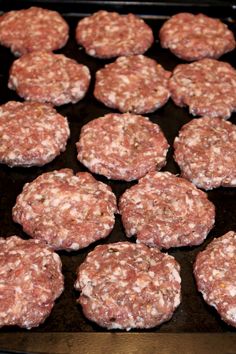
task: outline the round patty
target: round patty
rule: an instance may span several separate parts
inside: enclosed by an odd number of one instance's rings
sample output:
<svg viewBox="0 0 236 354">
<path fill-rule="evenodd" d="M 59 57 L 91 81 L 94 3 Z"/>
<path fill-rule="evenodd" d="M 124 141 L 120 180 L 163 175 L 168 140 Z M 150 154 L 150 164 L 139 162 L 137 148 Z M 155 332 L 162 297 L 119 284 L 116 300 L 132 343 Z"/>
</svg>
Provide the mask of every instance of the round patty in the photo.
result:
<svg viewBox="0 0 236 354">
<path fill-rule="evenodd" d="M 206 190 L 222 186 L 227 187 L 236 187 L 236 157 L 235 153 L 236 149 L 236 126 L 219 118 L 213 118 L 205 117 L 203 118 L 194 119 L 183 126 L 174 142 L 174 158 L 180 168 L 182 176 L 192 181 L 197 186 Z"/>
<path fill-rule="evenodd" d="M 60 296 L 64 288 L 63 280 L 63 276 L 61 272 L 62 265 L 59 256 L 37 240 L 23 240 L 16 236 L 12 236 L 5 239 L 0 237 L 0 327 L 7 325 L 16 325 L 28 329 L 39 326 L 49 315 L 54 305 L 55 300 Z"/>
<path fill-rule="evenodd" d="M 13 62 L 10 71 L 10 75 L 8 85 L 9 88 L 17 91 L 18 95 L 27 100 L 34 101 L 51 103 L 56 106 L 62 105 L 70 102 L 75 103 L 82 99 L 87 91 L 90 81 L 90 75 L 89 70 L 86 66 L 79 64 L 74 60 L 68 58 L 61 54 L 55 54 L 47 52 L 32 52 L 21 57 Z"/>
<path fill-rule="evenodd" d="M 116 197 L 112 192 L 110 187 L 101 182 L 96 181 L 89 173 L 78 173 L 74 175 L 72 170 L 68 169 L 64 169 L 42 174 L 30 183 L 25 184 L 22 192 L 17 198 L 16 204 L 13 209 L 13 220 L 22 225 L 24 231 L 32 237 L 38 239 L 42 240 L 56 250 L 63 249 L 68 251 L 81 249 L 87 246 L 93 242 L 106 237 L 111 231 L 114 225 L 115 219 L 114 214 L 116 211 Z"/>
<path fill-rule="evenodd" d="M 15 11 L 11 11 L 6 13 L 0 17 L 0 43 L 5 46 L 10 48 L 14 55 L 19 56 L 26 53 L 39 50 L 52 51 L 63 47 L 67 42 L 69 35 L 69 27 L 68 25 L 58 12 L 40 8 L 38 7 L 30 7 L 32 8 Z"/>
<path fill-rule="evenodd" d="M 221 117 L 225 119 L 229 118 L 232 112 L 236 111 L 236 71 L 230 64 L 212 59 L 203 59 L 190 64 L 183 64 L 177 65 L 169 82 L 169 87 L 173 101 L 179 106 L 189 106 L 189 112 L 194 115 L 214 117 Z"/>
<path fill-rule="evenodd" d="M 194 266 L 194 273 L 196 280 L 198 289 L 202 294 L 205 301 L 216 309 L 224 321 L 230 325 L 236 327 L 236 261 L 235 263 L 236 255 L 236 234 L 233 230 L 220 237 L 215 239 L 208 245 L 206 249 L 198 254 Z"/>
<path fill-rule="evenodd" d="M 153 123 L 146 117 L 129 114 L 108 114 L 103 117 L 92 120 L 82 128 L 79 142 L 77 144 L 78 156 L 78 160 L 93 172 L 104 175 L 108 178 L 130 181 L 141 177 L 151 170 L 160 169 L 165 165 L 168 146 L 167 141 L 158 125 Z"/>
<path fill-rule="evenodd" d="M 142 55 L 135 55 L 137 56 L 121 57 L 114 62 L 97 71 L 94 94 L 96 98 L 107 106 L 111 108 L 117 109 L 122 112 L 128 112 L 140 114 L 152 112 L 164 105 L 167 101 L 170 95 L 167 85 L 171 73 L 163 69 L 161 65 L 154 60 Z"/>
<path fill-rule="evenodd" d="M 78 24 L 76 30 L 76 39 L 78 43 L 85 47 L 86 53 L 92 56 L 100 58 L 110 58 L 118 56 L 137 54 L 142 54 L 151 46 L 154 40 L 151 28 L 140 18 L 132 14 L 125 15 L 121 15 L 115 12 L 99 11 L 92 15 L 81 20 Z"/>
<path fill-rule="evenodd" d="M 53 160 L 61 152 L 65 150 L 68 137 L 70 133 L 67 119 L 61 115 L 52 107 L 47 104 L 28 102 L 23 103 L 19 102 L 11 101 L 0 107 L 0 135 L 1 139 L 0 152 L 0 162 L 9 165 L 10 167 L 17 166 L 29 167 L 32 166 L 41 166 Z"/>
<path fill-rule="evenodd" d="M 152 249 L 142 244 L 134 244 L 126 242 L 120 242 L 116 243 L 98 246 L 89 254 L 84 262 L 79 268 L 77 272 L 77 279 L 74 287 L 81 292 L 80 296 L 78 300 L 82 306 L 85 316 L 89 319 L 104 327 L 111 329 L 151 328 L 157 326 L 171 318 L 175 310 L 180 303 L 181 290 L 180 267 L 173 257 L 163 253 L 156 249 Z"/>
<path fill-rule="evenodd" d="M 229 30 L 227 26 L 218 19 L 214 19 L 202 14 L 194 15 L 190 13 L 180 13 L 173 16 L 167 21 L 166 21 L 159 32 L 161 47 L 170 49 L 170 51 L 178 57 L 187 61 L 192 61 L 205 58 L 218 58 L 225 53 L 229 52 L 235 48 L 235 41 L 233 33 Z"/>
<path fill-rule="evenodd" d="M 193 184 L 183 178 L 177 177 L 168 172 L 151 172 L 139 180 L 138 184 L 126 190 L 121 197 L 119 204 L 119 208 L 125 230 L 127 237 L 137 235 L 137 242 L 145 243 L 149 246 L 168 249 L 172 247 L 193 246 L 201 244 L 204 240 L 214 224 L 215 216 L 215 210 L 214 206 L 207 198 L 207 194 L 202 191 L 197 189 Z"/>
</svg>

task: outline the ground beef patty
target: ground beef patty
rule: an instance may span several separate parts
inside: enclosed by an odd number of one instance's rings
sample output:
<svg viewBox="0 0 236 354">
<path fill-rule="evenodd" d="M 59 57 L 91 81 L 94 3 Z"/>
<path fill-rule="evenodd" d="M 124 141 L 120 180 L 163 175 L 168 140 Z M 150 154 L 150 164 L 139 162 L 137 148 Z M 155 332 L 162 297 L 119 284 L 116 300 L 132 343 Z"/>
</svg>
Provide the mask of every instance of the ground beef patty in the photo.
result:
<svg viewBox="0 0 236 354">
<path fill-rule="evenodd" d="M 68 58 L 61 54 L 55 54 L 48 52 L 33 52 L 23 56 L 12 63 L 8 85 L 10 89 L 16 90 L 18 94 L 26 100 L 51 103 L 57 106 L 71 102 L 75 103 L 82 99 L 87 91 L 90 81 L 90 75 L 89 70 L 86 66 L 79 64 L 74 60 Z"/>
<path fill-rule="evenodd" d="M 45 173 L 41 175 L 30 183 L 25 184 L 22 192 L 17 198 L 16 204 L 13 209 L 13 217 L 14 221 L 22 225 L 24 231 L 32 237 L 44 241 L 54 249 L 75 250 L 86 247 L 91 243 L 107 236 L 111 231 L 114 225 L 115 219 L 114 214 L 116 211 L 116 197 L 112 192 L 110 187 L 101 182 L 96 181 L 89 173 L 78 173 L 74 175 L 72 170 L 68 169 L 62 169 L 62 170 Z"/>
<path fill-rule="evenodd" d="M 137 54 L 142 54 L 151 46 L 154 40 L 151 28 L 140 18 L 132 14 L 125 15 L 121 15 L 115 12 L 99 11 L 92 15 L 81 20 L 78 24 L 76 30 L 76 37 L 77 43 L 81 44 L 89 55 L 100 58 L 110 58 L 118 56 Z"/>
<path fill-rule="evenodd" d="M 179 106 L 189 106 L 189 112 L 194 115 L 214 117 L 221 117 L 225 119 L 229 118 L 232 112 L 236 111 L 236 71 L 230 64 L 212 59 L 203 59 L 190 64 L 183 64 L 177 65 L 169 82 L 169 87 L 173 101 Z"/>
<path fill-rule="evenodd" d="M 17 166 L 29 167 L 32 166 L 41 166 L 53 160 L 60 152 L 65 150 L 67 140 L 70 134 L 67 119 L 61 115 L 52 107 L 47 104 L 28 102 L 23 103 L 19 102 L 11 101 L 0 107 L 0 138 L 1 142 L 0 149 L 0 162 L 9 165 L 10 167 Z"/>
<path fill-rule="evenodd" d="M 209 58 L 218 58 L 225 53 L 229 52 L 235 48 L 235 41 L 233 33 L 229 30 L 227 26 L 218 19 L 214 19 L 202 14 L 194 15 L 190 13 L 180 13 L 173 16 L 167 21 L 163 25 L 159 33 L 161 46 L 165 48 L 169 48 L 171 52 L 180 58 L 189 61 L 197 60 L 208 57 Z"/>
<path fill-rule="evenodd" d="M 77 144 L 78 156 L 78 160 L 91 170 L 92 172 L 104 175 L 108 178 L 124 180 L 128 181 L 140 178 L 146 174 L 150 170 L 160 169 L 166 162 L 166 156 L 168 148 L 167 141 L 158 125 L 153 123 L 146 117 L 129 114 L 114 114 L 108 114 L 103 117 L 95 119 L 83 126 L 81 133 L 79 142 Z"/>
<path fill-rule="evenodd" d="M 134 244 L 126 242 L 120 242 L 116 243 L 98 246 L 89 254 L 83 264 L 79 266 L 75 288 L 81 292 L 78 302 L 82 305 L 83 311 L 86 317 L 104 327 L 111 329 L 115 328 L 128 330 L 132 328 L 149 328 L 157 326 L 171 318 L 174 311 L 180 303 L 181 281 L 179 273 L 180 269 L 179 265 L 172 256 L 160 252 L 159 250 L 150 248 L 142 244 Z"/>
<path fill-rule="evenodd" d="M 64 288 L 63 281 L 63 276 L 61 272 L 62 265 L 58 255 L 37 240 L 23 240 L 16 236 L 12 236 L 5 239 L 0 237 L 0 327 L 7 325 L 15 325 L 29 329 L 37 326 L 43 322 L 49 315 L 54 305 L 55 300 L 60 296 Z"/>
<path fill-rule="evenodd" d="M 180 168 L 182 176 L 192 181 L 197 186 L 206 190 L 222 186 L 227 187 L 232 187 L 236 186 L 236 157 L 235 153 L 236 149 L 236 126 L 219 118 L 213 118 L 206 117 L 202 118 L 194 119 L 182 127 L 174 142 L 174 157 Z"/>
<path fill-rule="evenodd" d="M 120 200 L 119 208 L 127 237 L 137 235 L 137 242 L 145 243 L 149 246 L 167 249 L 172 247 L 191 246 L 198 245 L 202 243 L 213 226 L 215 218 L 215 209 L 213 204 L 207 199 L 207 195 L 202 191 L 197 189 L 193 184 L 186 180 L 166 172 L 152 172 L 139 180 L 138 184 L 125 191 Z"/>
<path fill-rule="evenodd" d="M 30 7 L 32 8 L 15 11 L 11 11 L 6 13 L 0 17 L 0 43 L 5 46 L 10 48 L 13 53 L 17 56 L 30 52 L 38 50 L 43 50 L 50 51 L 58 49 L 65 45 L 69 36 L 69 27 L 68 25 L 58 12 L 36 7 Z"/>
<path fill-rule="evenodd" d="M 168 87 L 168 80 L 171 74 L 171 73 L 163 69 L 161 65 L 154 60 L 142 55 L 135 55 L 137 56 L 121 57 L 114 62 L 97 71 L 94 94 L 96 98 L 107 106 L 118 110 L 122 112 L 128 112 L 140 114 L 146 113 L 154 111 L 164 105 L 167 101 L 170 95 Z"/>
<path fill-rule="evenodd" d="M 220 237 L 215 239 L 208 245 L 206 249 L 198 254 L 194 266 L 194 273 L 196 280 L 198 289 L 202 294 L 205 301 L 210 305 L 216 308 L 222 319 L 223 320 L 230 325 L 236 327 L 236 261 L 235 263 L 236 255 L 236 234 L 233 230 Z"/>
</svg>

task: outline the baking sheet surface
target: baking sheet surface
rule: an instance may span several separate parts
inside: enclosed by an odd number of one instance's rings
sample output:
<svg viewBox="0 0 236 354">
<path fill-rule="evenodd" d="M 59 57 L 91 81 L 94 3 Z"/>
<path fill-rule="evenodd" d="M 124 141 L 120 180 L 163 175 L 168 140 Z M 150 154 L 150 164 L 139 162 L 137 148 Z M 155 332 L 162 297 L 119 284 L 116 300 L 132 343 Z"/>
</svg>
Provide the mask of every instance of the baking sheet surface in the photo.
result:
<svg viewBox="0 0 236 354">
<path fill-rule="evenodd" d="M 76 24 L 82 16 L 80 13 L 67 14 L 67 8 L 62 12 L 70 26 L 70 38 L 66 46 L 58 52 L 76 60 L 88 66 L 92 74 L 92 79 L 89 91 L 84 99 L 79 103 L 62 106 L 57 108 L 58 112 L 68 117 L 71 133 L 66 151 L 50 163 L 40 168 L 35 167 L 29 168 L 10 168 L 4 165 L 0 165 L 0 236 L 6 237 L 15 234 L 27 239 L 29 237 L 22 231 L 22 227 L 12 222 L 11 211 L 15 203 L 16 197 L 21 191 L 24 184 L 33 180 L 42 173 L 62 168 L 72 168 L 75 172 L 87 170 L 76 160 L 76 149 L 75 144 L 79 138 L 81 127 L 89 121 L 110 112 L 116 112 L 104 106 L 93 97 L 94 79 L 95 72 L 109 62 L 113 61 L 95 59 L 86 55 L 83 49 L 76 44 L 74 36 Z M 222 322 L 214 309 L 205 304 L 201 295 L 197 292 L 192 272 L 193 262 L 198 252 L 203 249 L 214 238 L 222 235 L 230 230 L 236 230 L 236 188 L 220 188 L 208 192 L 209 199 L 216 205 L 216 223 L 203 245 L 192 248 L 172 249 L 168 252 L 174 256 L 181 265 L 182 287 L 182 302 L 171 320 L 156 328 L 144 331 L 132 330 L 131 332 L 166 332 L 170 333 L 197 332 L 235 332 L 236 330 Z M 115 227 L 108 238 L 78 252 L 59 252 L 63 263 L 63 271 L 65 278 L 65 291 L 58 300 L 49 318 L 40 326 L 31 330 L 30 332 L 102 332 L 107 331 L 88 321 L 84 316 L 80 306 L 76 304 L 76 299 L 79 295 L 73 288 L 76 269 L 90 251 L 98 244 L 127 240 L 124 233 L 119 216 L 117 214 Z M 153 113 L 148 115 L 152 121 L 160 125 L 171 147 L 169 151 L 167 164 L 164 169 L 178 175 L 179 169 L 173 159 L 172 143 L 182 125 L 193 119 L 186 108 L 178 108 L 171 100 L 162 108 Z M 160 14 L 149 10 L 145 17 L 146 22 L 152 27 L 155 38 L 155 44 L 145 54 L 158 61 L 166 69 L 171 70 L 178 64 L 182 62 L 168 51 L 160 48 L 158 37 L 158 31 L 164 20 Z M 7 85 L 9 68 L 15 58 L 6 47 L 0 47 L 0 105 L 10 100 L 21 100 L 14 91 L 8 90 Z M 131 183 L 108 180 L 104 177 L 95 175 L 96 178 L 110 185 L 118 198 L 125 190 L 136 182 Z M 221 61 L 226 61 L 235 66 L 236 60 L 236 50 L 221 57 Z M 233 13 L 229 12 L 228 16 L 223 18 L 236 35 L 236 28 L 233 19 Z M 0 330 L 1 334 L 12 332 L 16 333 L 29 331 L 13 327 L 5 327 Z M 236 123 L 236 114 L 234 113 L 229 121 Z M 206 11 L 210 15 L 210 8 Z"/>
</svg>

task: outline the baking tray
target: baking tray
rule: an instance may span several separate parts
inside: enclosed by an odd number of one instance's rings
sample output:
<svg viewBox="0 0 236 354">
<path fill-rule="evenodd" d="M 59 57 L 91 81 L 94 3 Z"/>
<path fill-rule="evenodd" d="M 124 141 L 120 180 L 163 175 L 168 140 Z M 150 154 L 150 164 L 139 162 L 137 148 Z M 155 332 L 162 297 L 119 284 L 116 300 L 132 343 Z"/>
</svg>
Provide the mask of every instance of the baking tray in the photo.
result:
<svg viewBox="0 0 236 354">
<path fill-rule="evenodd" d="M 222 235 L 230 230 L 236 230 L 236 188 L 220 188 L 208 192 L 209 199 L 216 205 L 216 219 L 215 226 L 201 246 L 191 248 L 187 247 L 169 250 L 169 254 L 173 255 L 181 265 L 182 289 L 182 302 L 170 321 L 150 330 L 131 330 L 128 334 L 119 330 L 108 331 L 87 320 L 83 315 L 81 307 L 75 303 L 79 294 L 73 288 L 76 269 L 90 251 L 98 244 L 127 240 L 118 214 L 116 218 L 116 224 L 110 236 L 105 239 L 77 252 L 58 252 L 62 260 L 65 279 L 65 291 L 58 300 L 49 318 L 40 326 L 29 331 L 15 327 L 5 327 L 0 330 L 0 348 L 36 351 L 42 353 L 64 353 L 75 352 L 92 353 L 109 352 L 108 348 L 112 347 L 111 353 L 156 353 L 186 353 L 236 353 L 236 329 L 224 323 L 214 309 L 206 305 L 196 288 L 192 268 L 196 255 L 214 238 Z M 171 70 L 182 61 L 160 47 L 157 34 L 164 21 L 172 14 L 184 11 L 190 11 L 194 13 L 202 12 L 210 16 L 221 18 L 236 33 L 236 5 L 230 2 L 174 3 L 106 1 L 0 1 L 0 12 L 23 8 L 35 5 L 60 11 L 70 26 L 70 38 L 66 46 L 58 52 L 88 66 L 92 75 L 92 79 L 89 91 L 84 99 L 80 103 L 65 105 L 57 108 L 58 112 L 68 117 L 71 133 L 66 151 L 50 163 L 42 167 L 20 168 L 11 168 L 0 164 L 0 236 L 9 236 L 15 234 L 27 240 L 27 236 L 20 226 L 12 222 L 11 211 L 17 196 L 26 182 L 30 182 L 42 173 L 62 168 L 72 168 L 74 172 L 87 171 L 85 167 L 77 161 L 75 144 L 79 138 L 81 127 L 89 121 L 114 110 L 105 107 L 93 97 L 94 75 L 97 70 L 113 60 L 101 60 L 90 57 L 76 44 L 74 36 L 76 24 L 82 17 L 100 9 L 113 10 L 122 13 L 132 12 L 144 17 L 146 22 L 152 27 L 156 41 L 145 55 L 157 60 L 166 69 Z M 147 114 L 152 121 L 160 125 L 171 147 L 168 153 L 167 165 L 161 170 L 179 174 L 179 169 L 173 159 L 173 141 L 182 125 L 191 120 L 193 116 L 189 115 L 187 108 L 179 108 L 170 100 L 166 105 L 152 114 Z M 8 90 L 7 85 L 9 68 L 15 58 L 7 48 L 0 47 L 0 104 L 13 100 L 21 100 L 14 91 Z M 110 185 L 118 198 L 125 190 L 136 182 L 129 182 L 114 181 L 95 175 L 97 179 Z M 221 60 L 229 62 L 235 67 L 236 61 L 236 50 L 221 57 Z M 236 112 L 229 120 L 236 125 Z"/>
</svg>

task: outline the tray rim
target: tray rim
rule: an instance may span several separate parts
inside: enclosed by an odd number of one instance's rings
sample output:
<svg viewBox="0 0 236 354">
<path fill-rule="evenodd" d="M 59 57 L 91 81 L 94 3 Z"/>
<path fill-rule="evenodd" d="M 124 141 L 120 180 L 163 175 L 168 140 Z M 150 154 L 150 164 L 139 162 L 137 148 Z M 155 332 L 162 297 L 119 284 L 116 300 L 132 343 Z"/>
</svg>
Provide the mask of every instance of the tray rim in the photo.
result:
<svg viewBox="0 0 236 354">
<path fill-rule="evenodd" d="M 144 354 L 203 354 L 234 354 L 236 351 L 236 335 L 233 333 L 220 334 L 216 333 L 209 334 L 209 333 L 153 333 L 90 333 L 54 333 L 20 333 L 16 336 L 14 333 L 8 334 L 2 334 L 0 340 L 0 348 L 7 350 L 17 350 L 27 354 L 27 351 L 32 353 L 43 354 L 68 354 L 72 353 L 95 354 L 101 354 L 102 352 L 116 354 L 137 354 L 135 353 Z"/>
</svg>

